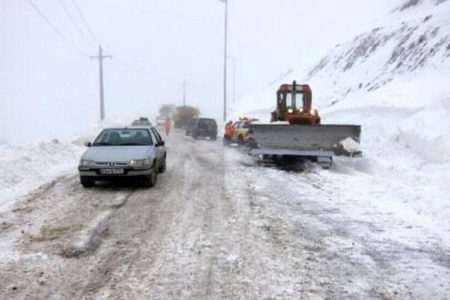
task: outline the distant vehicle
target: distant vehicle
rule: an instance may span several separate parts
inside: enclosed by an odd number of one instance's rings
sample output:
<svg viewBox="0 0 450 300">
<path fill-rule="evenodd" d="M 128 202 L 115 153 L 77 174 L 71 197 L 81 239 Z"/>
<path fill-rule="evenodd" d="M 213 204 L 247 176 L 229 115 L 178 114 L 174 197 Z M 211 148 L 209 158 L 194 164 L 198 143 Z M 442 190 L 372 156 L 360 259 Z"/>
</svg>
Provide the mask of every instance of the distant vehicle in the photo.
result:
<svg viewBox="0 0 450 300">
<path fill-rule="evenodd" d="M 199 116 L 200 112 L 197 108 L 189 106 L 181 106 L 177 107 L 173 117 L 174 123 L 174 127 L 180 129 L 180 128 L 184 128 L 188 125 L 189 121 L 193 118 L 197 118 Z"/>
<path fill-rule="evenodd" d="M 153 187 L 156 183 L 158 173 L 166 171 L 166 153 L 165 144 L 159 133 L 154 127 L 140 126 L 116 128 L 108 128 L 103 130 L 96 138 L 93 143 L 85 143 L 88 148 L 82 156 L 78 168 L 80 177 L 80 181 L 83 187 L 90 187 L 94 186 L 96 181 L 109 181 L 117 179 L 125 179 L 142 180 L 147 187 Z"/>
<path fill-rule="evenodd" d="M 185 135 L 190 136 L 192 131 L 192 129 L 195 123 L 198 119 L 196 118 L 192 118 L 187 125 L 185 131 Z"/>
<path fill-rule="evenodd" d="M 164 117 L 160 116 L 156 118 L 156 126 L 160 127 L 164 127 L 165 122 L 166 118 L 167 117 Z"/>
<path fill-rule="evenodd" d="M 172 104 L 163 104 L 159 109 L 159 116 L 162 117 L 172 117 L 176 110 L 176 106 Z"/>
<path fill-rule="evenodd" d="M 238 121 L 233 124 L 234 129 L 234 133 L 232 139 L 232 141 L 238 143 L 239 145 L 243 145 L 247 143 L 249 136 L 250 124 L 253 122 L 258 121 L 258 119 L 244 117 L 240 117 Z"/>
<path fill-rule="evenodd" d="M 189 129 L 189 135 L 196 139 L 200 137 L 206 138 L 210 138 L 212 140 L 216 140 L 217 138 L 217 124 L 215 120 L 210 118 L 197 118 L 199 119 L 195 119 Z"/>
<path fill-rule="evenodd" d="M 133 121 L 131 125 L 134 126 L 141 126 L 139 125 L 148 126 L 152 126 L 152 125 L 151 121 L 147 118 L 145 117 L 141 117 L 138 119 Z"/>
</svg>

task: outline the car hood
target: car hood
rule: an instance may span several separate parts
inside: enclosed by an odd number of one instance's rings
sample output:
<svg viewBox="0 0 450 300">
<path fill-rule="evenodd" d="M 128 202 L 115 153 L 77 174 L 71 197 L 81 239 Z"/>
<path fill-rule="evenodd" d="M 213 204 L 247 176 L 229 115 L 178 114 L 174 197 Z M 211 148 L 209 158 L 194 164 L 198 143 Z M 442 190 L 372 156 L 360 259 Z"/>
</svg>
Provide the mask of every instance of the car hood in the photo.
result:
<svg viewBox="0 0 450 300">
<path fill-rule="evenodd" d="M 99 161 L 103 161 L 124 162 L 133 159 L 152 159 L 154 156 L 154 146 L 94 146 L 96 147 L 91 147 L 82 155 L 82 159 L 88 160 Z"/>
</svg>

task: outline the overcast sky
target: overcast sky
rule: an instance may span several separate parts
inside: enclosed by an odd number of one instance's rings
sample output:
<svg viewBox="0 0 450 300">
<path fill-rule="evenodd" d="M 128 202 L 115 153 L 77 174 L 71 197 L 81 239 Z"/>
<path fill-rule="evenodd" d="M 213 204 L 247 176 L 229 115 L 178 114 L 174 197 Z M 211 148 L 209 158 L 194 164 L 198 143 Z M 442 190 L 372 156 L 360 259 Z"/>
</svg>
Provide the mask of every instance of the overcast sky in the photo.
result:
<svg viewBox="0 0 450 300">
<path fill-rule="evenodd" d="M 61 0 L 84 34 L 79 32 L 58 0 L 31 0 L 63 37 L 54 31 L 30 4 L 30 0 L 0 0 L 0 128 L 0 139 L 15 143 L 30 142 L 54 138 L 67 139 L 81 133 L 99 119 L 98 88 L 98 63 L 88 57 L 97 54 L 98 42 L 102 43 L 105 53 L 114 57 L 105 61 L 105 93 L 107 118 L 111 119 L 143 115 L 153 117 L 162 103 L 182 104 L 182 80 L 187 79 L 187 103 L 200 108 L 204 116 L 222 117 L 224 14 L 224 3 L 217 0 Z M 371 28 L 376 20 L 387 13 L 395 4 L 390 0 L 229 0 L 229 56 L 236 59 L 236 102 L 243 95 L 267 84 L 280 74 L 291 68 L 300 71 L 310 67 L 333 46 Z M 229 61 L 229 101 L 233 100 L 232 82 L 233 64 Z M 93 33 L 93 38 L 78 14 L 73 1 L 77 4 Z"/>
</svg>

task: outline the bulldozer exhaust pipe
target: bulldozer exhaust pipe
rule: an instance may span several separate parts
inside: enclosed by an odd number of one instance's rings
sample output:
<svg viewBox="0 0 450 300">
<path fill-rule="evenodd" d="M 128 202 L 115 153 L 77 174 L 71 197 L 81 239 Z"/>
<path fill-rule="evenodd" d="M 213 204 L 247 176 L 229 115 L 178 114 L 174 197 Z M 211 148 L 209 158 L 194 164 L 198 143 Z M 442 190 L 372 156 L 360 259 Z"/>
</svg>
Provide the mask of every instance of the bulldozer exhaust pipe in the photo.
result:
<svg viewBox="0 0 450 300">
<path fill-rule="evenodd" d="M 297 90 L 296 85 L 297 85 L 295 80 L 294 79 L 292 86 L 292 104 L 294 109 L 298 108 L 297 107 L 296 102 L 296 88 Z"/>
</svg>

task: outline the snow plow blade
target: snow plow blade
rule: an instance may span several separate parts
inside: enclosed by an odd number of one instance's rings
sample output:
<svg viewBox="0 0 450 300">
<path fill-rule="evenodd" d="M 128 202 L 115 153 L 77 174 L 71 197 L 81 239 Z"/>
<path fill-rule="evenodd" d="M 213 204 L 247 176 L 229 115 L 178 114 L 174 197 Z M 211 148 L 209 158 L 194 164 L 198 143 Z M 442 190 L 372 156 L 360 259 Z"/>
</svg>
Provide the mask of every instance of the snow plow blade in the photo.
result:
<svg viewBox="0 0 450 300">
<path fill-rule="evenodd" d="M 360 155 L 361 151 L 345 151 L 342 142 L 350 138 L 355 145 L 360 143 L 361 125 L 300 125 L 277 124 L 251 124 L 251 135 L 255 143 L 256 148 L 249 151 L 253 154 L 274 155 L 290 155 L 301 156 L 330 157 L 336 155 L 345 155 L 347 156 Z"/>
</svg>

